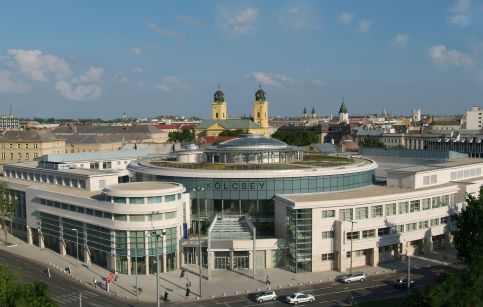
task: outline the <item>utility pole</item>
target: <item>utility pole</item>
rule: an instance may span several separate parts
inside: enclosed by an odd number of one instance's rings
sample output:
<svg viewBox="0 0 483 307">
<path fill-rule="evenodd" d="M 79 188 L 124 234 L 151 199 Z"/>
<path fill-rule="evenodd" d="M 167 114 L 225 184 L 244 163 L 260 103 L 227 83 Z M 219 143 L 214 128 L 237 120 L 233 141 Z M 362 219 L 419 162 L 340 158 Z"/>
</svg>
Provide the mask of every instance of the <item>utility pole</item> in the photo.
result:
<svg viewBox="0 0 483 307">
<path fill-rule="evenodd" d="M 198 238 L 199 248 L 199 296 L 201 299 L 202 293 L 202 255 L 201 234 L 201 214 L 199 196 L 199 192 L 204 190 L 206 188 L 202 187 L 200 188 L 196 188 L 192 190 L 196 191 L 197 203 L 198 218 L 197 225 Z"/>
<path fill-rule="evenodd" d="M 79 234 L 78 229 L 74 228 L 71 230 L 76 232 L 76 241 L 77 245 L 76 246 L 77 262 L 77 267 L 80 268 L 79 253 Z"/>
<path fill-rule="evenodd" d="M 82 307 L 82 295 L 80 291 L 79 294 L 79 307 Z"/>
</svg>

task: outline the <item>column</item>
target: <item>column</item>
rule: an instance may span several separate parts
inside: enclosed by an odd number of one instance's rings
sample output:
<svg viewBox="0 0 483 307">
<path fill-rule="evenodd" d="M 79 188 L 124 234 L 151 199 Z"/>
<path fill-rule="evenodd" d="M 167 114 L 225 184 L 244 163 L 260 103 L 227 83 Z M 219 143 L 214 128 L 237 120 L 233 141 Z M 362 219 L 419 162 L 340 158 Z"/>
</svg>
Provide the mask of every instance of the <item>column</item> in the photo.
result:
<svg viewBox="0 0 483 307">
<path fill-rule="evenodd" d="M 127 274 L 130 275 L 131 275 L 131 250 L 130 237 L 130 233 L 131 232 L 127 231 L 127 236 L 126 240 L 127 240 L 126 244 L 127 248 Z"/>
<path fill-rule="evenodd" d="M 113 271 L 117 270 L 117 266 L 116 259 L 115 255 L 109 254 L 107 258 L 107 269 Z M 89 254 L 89 260 L 90 258 L 90 252 Z"/>
<path fill-rule="evenodd" d="M 34 244 L 33 243 L 32 231 L 30 227 L 28 226 L 26 226 L 27 234 L 27 243 L 30 245 Z"/>
<path fill-rule="evenodd" d="M 211 280 L 211 274 L 212 270 L 214 267 L 214 252 L 209 251 L 207 255 L 208 257 L 208 280 Z"/>
<path fill-rule="evenodd" d="M 150 267 L 149 262 L 150 257 L 149 252 L 149 244 L 151 237 L 148 237 L 149 231 L 144 231 L 144 236 L 145 240 L 144 241 L 145 259 L 146 272 L 145 273 L 146 275 L 150 275 L 149 274 Z"/>
<path fill-rule="evenodd" d="M 167 261 L 166 252 L 166 236 L 162 236 L 163 243 L 162 244 L 163 248 L 162 249 L 162 263 L 163 265 L 162 270 L 163 268 L 162 272 L 167 272 L 167 266 L 166 259 Z"/>
<path fill-rule="evenodd" d="M 66 255 L 66 250 L 65 241 L 61 238 L 59 238 L 59 253 L 64 256 Z"/>
<path fill-rule="evenodd" d="M 43 235 L 41 231 L 40 230 L 39 228 L 38 232 L 38 236 L 39 248 L 43 249 L 44 247 L 45 249 L 45 244 Z"/>
<path fill-rule="evenodd" d="M 230 260 L 229 266 L 230 270 L 233 270 L 234 266 L 234 251 L 235 250 L 231 249 L 229 250 Z"/>
<path fill-rule="evenodd" d="M 91 263 L 90 251 L 89 251 L 88 247 L 84 245 L 83 247 L 84 253 L 84 261 L 88 266 L 89 267 Z M 108 255 L 108 259 L 112 257 L 113 257 L 112 254 L 109 257 Z"/>
<path fill-rule="evenodd" d="M 379 261 L 379 248 L 377 247 L 373 248 L 372 249 L 372 255 L 370 263 L 370 265 L 374 267 L 378 265 Z"/>
</svg>

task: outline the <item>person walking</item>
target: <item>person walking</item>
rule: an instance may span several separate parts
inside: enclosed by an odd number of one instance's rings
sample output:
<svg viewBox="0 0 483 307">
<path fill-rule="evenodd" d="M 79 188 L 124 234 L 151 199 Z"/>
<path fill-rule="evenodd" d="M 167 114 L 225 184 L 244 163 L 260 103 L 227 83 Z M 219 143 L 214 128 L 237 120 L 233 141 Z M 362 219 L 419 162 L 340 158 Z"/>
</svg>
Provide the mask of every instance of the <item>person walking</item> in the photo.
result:
<svg viewBox="0 0 483 307">
<path fill-rule="evenodd" d="M 96 277 L 94 277 L 93 282 L 95 288 L 97 288 L 97 284 L 98 282 Z"/>
<path fill-rule="evenodd" d="M 166 301 L 168 300 L 168 293 L 166 290 L 164 294 L 163 300 Z"/>
<path fill-rule="evenodd" d="M 114 281 L 117 281 L 118 277 L 118 272 L 119 271 L 115 270 L 114 279 Z"/>
<path fill-rule="evenodd" d="M 47 275 L 50 279 L 51 275 L 50 268 L 47 268 Z"/>
<path fill-rule="evenodd" d="M 270 281 L 269 275 L 267 273 L 266 280 L 266 284 L 271 284 Z"/>
<path fill-rule="evenodd" d="M 186 292 L 185 296 L 188 297 L 189 297 L 190 292 L 190 288 L 186 288 Z"/>
</svg>

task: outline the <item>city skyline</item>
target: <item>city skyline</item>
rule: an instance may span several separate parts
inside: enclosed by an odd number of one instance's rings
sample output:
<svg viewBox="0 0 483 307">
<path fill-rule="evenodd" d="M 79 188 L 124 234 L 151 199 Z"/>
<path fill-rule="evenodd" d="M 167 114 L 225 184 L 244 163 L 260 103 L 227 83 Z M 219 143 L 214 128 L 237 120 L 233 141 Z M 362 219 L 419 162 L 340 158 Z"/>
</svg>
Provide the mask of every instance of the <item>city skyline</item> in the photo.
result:
<svg viewBox="0 0 483 307">
<path fill-rule="evenodd" d="M 7 113 L 11 104 L 17 116 L 32 117 L 117 118 L 124 112 L 133 117 L 147 117 L 163 114 L 176 114 L 209 118 L 207 110 L 219 81 L 227 101 L 231 116 L 249 115 L 259 81 L 267 93 L 271 116 L 295 116 L 301 114 L 303 106 L 309 110 L 314 106 L 318 114 L 336 114 L 343 96 L 351 114 L 379 113 L 384 110 L 398 114 L 409 114 L 412 108 L 421 108 L 424 114 L 462 114 L 467 107 L 480 104 L 483 81 L 483 40 L 478 31 L 482 24 L 483 1 L 459 0 L 393 3 L 374 1 L 369 5 L 347 1 L 329 2 L 306 1 L 224 2 L 145 3 L 141 6 L 132 3 L 107 1 L 93 5 L 83 2 L 20 2 L 4 4 L 0 16 L 0 32 L 4 38 L 0 44 L 0 113 Z"/>
</svg>

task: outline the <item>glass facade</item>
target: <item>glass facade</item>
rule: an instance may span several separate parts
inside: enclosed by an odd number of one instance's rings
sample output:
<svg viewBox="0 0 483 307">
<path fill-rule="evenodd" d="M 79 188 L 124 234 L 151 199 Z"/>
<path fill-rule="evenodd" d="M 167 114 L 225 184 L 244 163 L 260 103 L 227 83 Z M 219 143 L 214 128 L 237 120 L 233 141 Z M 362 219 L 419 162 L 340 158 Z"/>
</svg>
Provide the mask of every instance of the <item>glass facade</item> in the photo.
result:
<svg viewBox="0 0 483 307">
<path fill-rule="evenodd" d="M 295 273 L 302 272 L 312 272 L 312 209 L 299 209 L 295 210 L 287 207 L 287 238 L 289 250 L 289 269 Z"/>
</svg>

